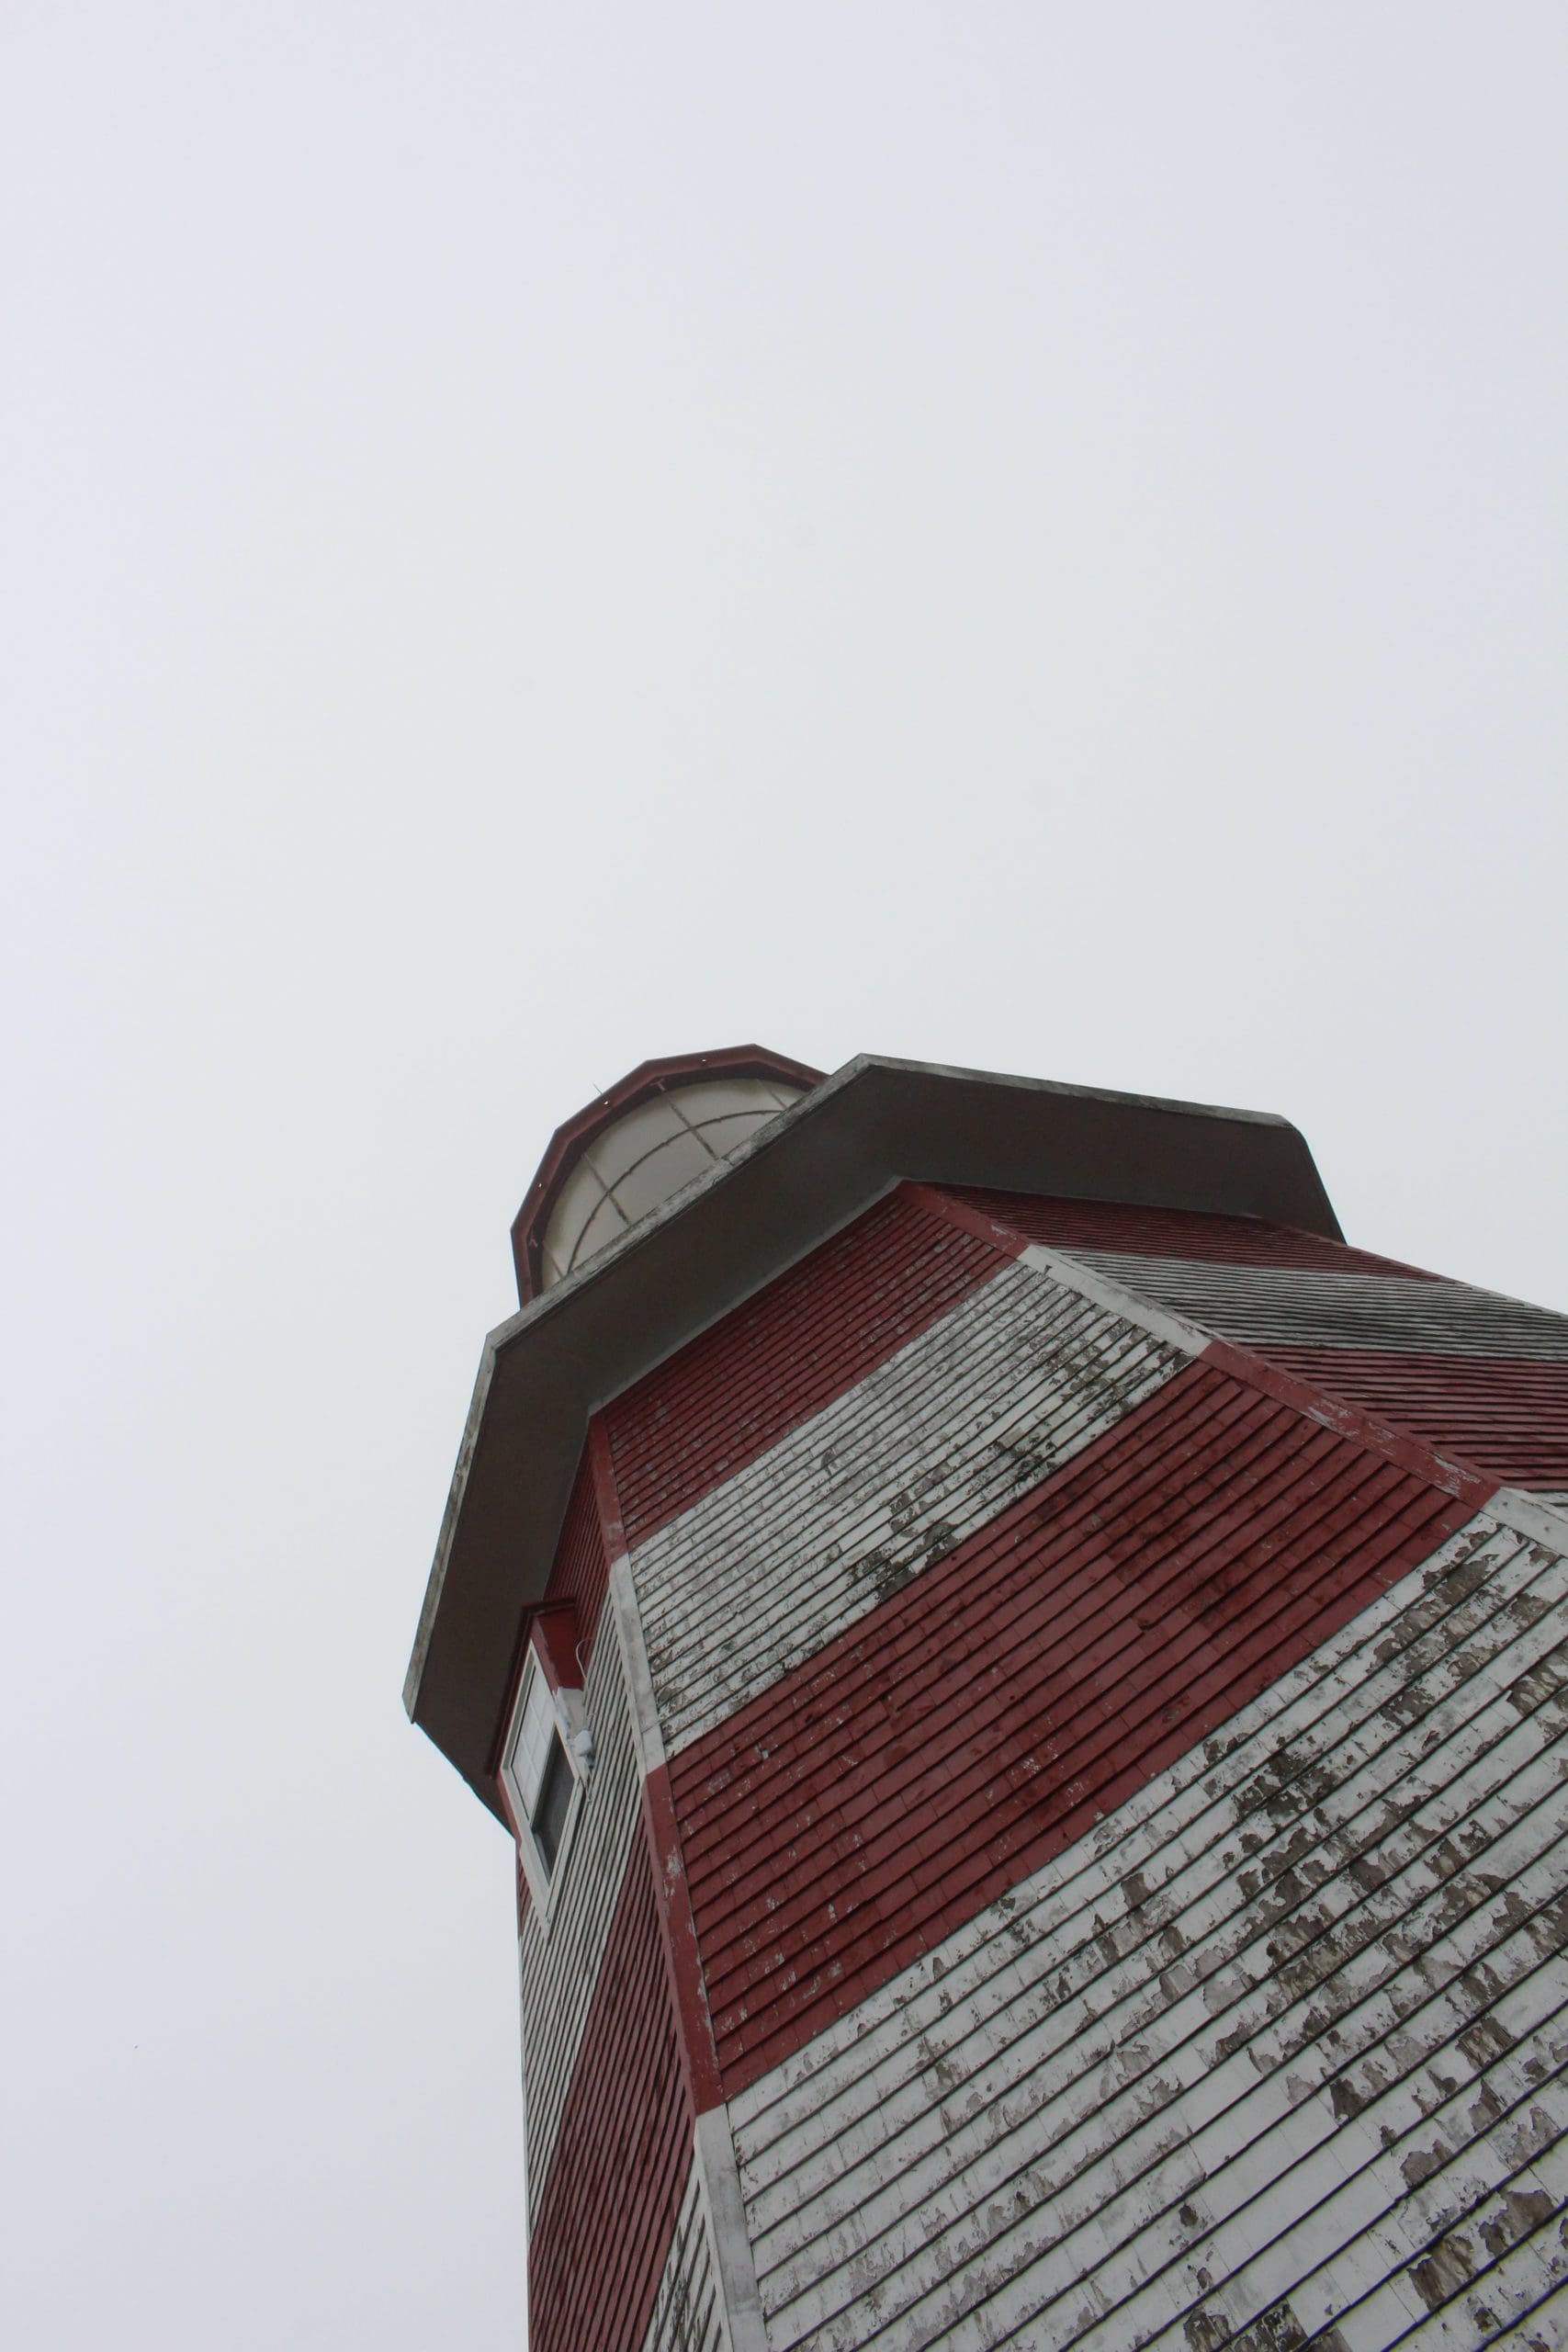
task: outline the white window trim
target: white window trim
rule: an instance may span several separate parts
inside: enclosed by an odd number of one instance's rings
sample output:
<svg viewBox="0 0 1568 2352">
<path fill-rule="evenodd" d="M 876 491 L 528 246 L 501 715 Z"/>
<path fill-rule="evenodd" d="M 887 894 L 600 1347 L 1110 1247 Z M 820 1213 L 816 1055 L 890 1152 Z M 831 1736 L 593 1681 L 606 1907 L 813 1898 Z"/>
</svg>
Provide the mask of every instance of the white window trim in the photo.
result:
<svg viewBox="0 0 1568 2352">
<path fill-rule="evenodd" d="M 520 1862 L 541 1922 L 547 1926 L 563 1883 L 591 1769 L 592 1743 L 581 1690 L 563 1688 L 550 1691 L 557 1729 L 572 1779 L 572 1787 L 552 1870 L 547 1867 L 535 1838 L 514 1772 L 514 1756 L 528 1703 L 536 1681 L 548 1682 L 537 1648 L 532 1641 L 504 1744 L 501 1776 L 514 1826 Z"/>
</svg>

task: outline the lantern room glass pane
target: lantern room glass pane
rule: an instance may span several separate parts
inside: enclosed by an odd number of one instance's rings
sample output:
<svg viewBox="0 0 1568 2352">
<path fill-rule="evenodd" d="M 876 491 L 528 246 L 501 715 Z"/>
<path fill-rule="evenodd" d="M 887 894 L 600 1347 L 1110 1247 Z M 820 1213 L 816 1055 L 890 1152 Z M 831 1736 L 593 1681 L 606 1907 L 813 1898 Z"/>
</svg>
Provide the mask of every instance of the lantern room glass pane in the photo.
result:
<svg viewBox="0 0 1568 2352">
<path fill-rule="evenodd" d="M 519 1730 L 513 1756 L 513 1775 L 519 1799 L 531 1820 L 536 1809 L 555 1724 L 553 1702 L 543 1677 L 536 1672 Z"/>
<path fill-rule="evenodd" d="M 573 1776 L 559 1737 L 552 1732 L 543 1770 L 538 1802 L 531 1821 L 535 1840 L 547 1871 L 553 1871 L 571 1799 Z"/>
</svg>

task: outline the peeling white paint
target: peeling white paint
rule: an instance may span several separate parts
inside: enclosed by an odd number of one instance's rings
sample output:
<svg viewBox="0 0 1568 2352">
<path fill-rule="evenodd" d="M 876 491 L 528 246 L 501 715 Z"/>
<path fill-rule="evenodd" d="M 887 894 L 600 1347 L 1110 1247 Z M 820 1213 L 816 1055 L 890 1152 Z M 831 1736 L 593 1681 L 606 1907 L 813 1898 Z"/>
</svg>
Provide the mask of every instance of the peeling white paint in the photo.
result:
<svg viewBox="0 0 1568 2352">
<path fill-rule="evenodd" d="M 731 2102 L 771 2352 L 795 2346 L 1081 2346 L 1083 2352 L 1214 2344 L 1269 2321 L 1255 2341 L 1382 2348 L 1397 2339 L 1478 2346 L 1554 2292 L 1568 2266 L 1560 2236 L 1513 2225 L 1563 2196 L 1568 1915 L 1568 1559 L 1487 1514 L 1086 1838 Z M 1473 2257 L 1496 2315 L 1483 2329 L 1460 2293 L 1429 2313 L 1427 2301 Z M 1557 1524 L 1529 1505 L 1508 1517 Z"/>
</svg>

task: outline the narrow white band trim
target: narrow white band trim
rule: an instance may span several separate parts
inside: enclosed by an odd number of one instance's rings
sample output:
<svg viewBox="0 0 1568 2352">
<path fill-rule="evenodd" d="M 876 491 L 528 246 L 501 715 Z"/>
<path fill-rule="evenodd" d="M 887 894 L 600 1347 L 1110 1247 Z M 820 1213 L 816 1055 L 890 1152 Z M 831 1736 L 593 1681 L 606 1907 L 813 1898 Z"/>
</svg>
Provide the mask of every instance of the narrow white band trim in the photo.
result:
<svg viewBox="0 0 1568 2352">
<path fill-rule="evenodd" d="M 667 1762 L 636 1593 L 627 1562 L 623 1555 L 611 1563 L 608 1591 L 621 1652 L 630 1711 L 633 1740 L 642 1781 Z"/>
<path fill-rule="evenodd" d="M 1506 1525 L 1532 1541 L 1540 1543 L 1556 1552 L 1568 1553 L 1568 1510 L 1546 1498 L 1505 1486 L 1488 1498 L 1483 1507 L 1483 1514 Z"/>
<path fill-rule="evenodd" d="M 693 2163 L 701 2175 L 714 2266 L 732 2352 L 768 2352 L 767 2334 L 760 2297 L 752 2249 L 744 2212 L 728 2107 L 720 2105 L 697 2119 Z"/>
<path fill-rule="evenodd" d="M 1101 1272 L 1039 1244 L 1031 1244 L 1021 1252 L 1019 1262 L 1070 1289 L 1098 1306 L 1139 1327 L 1166 1344 L 1190 1356 L 1200 1356 L 1212 1342 L 1213 1336 Z"/>
</svg>

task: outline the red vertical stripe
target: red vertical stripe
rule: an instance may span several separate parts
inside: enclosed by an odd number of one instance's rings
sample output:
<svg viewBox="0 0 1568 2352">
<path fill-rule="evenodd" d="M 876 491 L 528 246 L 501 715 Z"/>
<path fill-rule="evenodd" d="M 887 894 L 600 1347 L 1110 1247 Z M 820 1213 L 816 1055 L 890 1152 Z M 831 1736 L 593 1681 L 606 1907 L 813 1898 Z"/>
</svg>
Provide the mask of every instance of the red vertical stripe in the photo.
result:
<svg viewBox="0 0 1568 2352">
<path fill-rule="evenodd" d="M 586 1680 L 607 1587 L 610 1554 L 602 1522 L 594 1472 L 593 1434 L 592 1425 L 565 1514 L 543 1600 L 523 1617 L 512 1664 L 506 1702 L 498 1724 L 491 1759 L 491 1775 L 499 1775 L 502 1751 L 519 1692 L 536 1616 L 555 1607 L 570 1605 L 573 1613 L 570 1635 L 551 1652 L 574 1688 Z M 513 1816 L 504 1786 L 498 1781 L 502 1810 L 509 1824 Z"/>
<path fill-rule="evenodd" d="M 530 2340 L 534 2352 L 637 2352 L 648 2325 L 678 2216 L 691 2159 L 694 2120 L 684 2085 L 650 1873 L 643 1849 L 634 1842 L 585 2027 L 529 2249 Z"/>
<path fill-rule="evenodd" d="M 600 1519 L 590 1443 L 585 1447 L 559 1535 L 543 1605 L 569 1602 L 574 1607 L 578 1646 L 584 1670 L 591 1657 L 607 1584 L 609 1554 Z"/>
<path fill-rule="evenodd" d="M 1249 1216 L 954 1187 L 949 1197 L 979 1210 L 1030 1240 L 1068 1250 L 1119 1252 L 1234 1264 L 1344 1272 L 1370 1272 L 1438 1281 L 1424 1271 L 1306 1231 Z"/>
<path fill-rule="evenodd" d="M 1428 1444 L 1484 1466 L 1498 1479 L 1516 1486 L 1568 1488 L 1568 1364 L 1545 1361 L 1328 1347 L 1269 1345 L 1256 1350 L 1305 1382 L 1415 1432 Z"/>
</svg>

